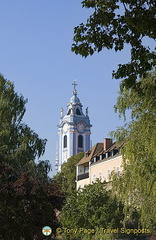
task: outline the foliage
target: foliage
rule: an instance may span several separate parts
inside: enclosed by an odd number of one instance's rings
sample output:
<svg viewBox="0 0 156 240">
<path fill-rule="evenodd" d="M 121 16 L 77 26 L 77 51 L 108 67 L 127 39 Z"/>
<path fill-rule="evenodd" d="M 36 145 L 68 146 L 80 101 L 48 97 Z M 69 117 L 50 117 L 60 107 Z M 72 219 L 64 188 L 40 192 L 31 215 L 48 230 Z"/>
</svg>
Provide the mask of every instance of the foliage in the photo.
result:
<svg viewBox="0 0 156 240">
<path fill-rule="evenodd" d="M 125 44 L 129 44 L 131 51 L 131 61 L 125 64 L 119 64 L 118 70 L 115 72 L 113 72 L 113 76 L 117 79 L 123 78 L 122 85 L 130 88 L 135 85 L 137 79 L 145 75 L 146 72 L 152 70 L 156 63 L 156 55 L 155 50 L 150 49 L 150 47 L 144 45 L 144 39 L 148 37 L 154 40 L 156 39 L 156 27 L 155 29 L 156 21 L 155 15 L 156 4 L 155 0 L 141 0 L 143 1 L 137 0 L 133 1 L 127 0 L 82 0 L 82 7 L 89 8 L 93 9 L 93 13 L 87 20 L 86 24 L 82 23 L 74 29 L 74 42 L 72 46 L 72 50 L 77 54 L 81 54 L 83 57 L 87 57 L 88 55 L 92 55 L 95 51 L 100 52 L 103 48 L 112 49 L 116 51 L 120 51 L 124 49 Z"/>
<path fill-rule="evenodd" d="M 0 74 L 0 155 L 2 155 L 4 161 L 12 165 L 21 172 L 23 168 L 29 161 L 33 161 L 37 156 L 38 158 L 43 154 L 45 149 L 46 139 L 40 139 L 38 135 L 25 124 L 22 121 L 24 114 L 26 110 L 25 105 L 27 101 L 23 97 L 22 95 L 19 95 L 15 92 L 13 83 L 7 80 Z"/>
<path fill-rule="evenodd" d="M 67 158 L 67 162 L 62 164 L 60 173 L 59 171 L 55 177 L 54 175 L 54 179 L 60 186 L 60 187 L 64 193 L 69 194 L 76 190 L 76 181 L 75 183 L 76 175 L 76 164 L 81 160 L 84 155 L 84 153 L 80 153 L 75 156 L 71 156 L 68 160 Z"/>
<path fill-rule="evenodd" d="M 83 189 L 79 189 L 76 193 L 74 193 L 68 197 L 66 203 L 62 209 L 61 214 L 61 223 L 64 228 L 80 229 L 81 228 L 89 229 L 104 228 L 116 228 L 121 226 L 119 222 L 123 219 L 122 204 L 119 202 L 117 202 L 116 198 L 112 198 L 110 191 L 106 190 L 104 183 L 98 182 L 88 185 L 86 185 Z M 80 233 L 76 236 L 84 236 L 84 233 Z"/>
<path fill-rule="evenodd" d="M 14 89 L 14 84 L 7 80 L 0 74 L 0 214 L 1 228 L 0 239 L 5 240 L 11 239 L 16 240 L 44 239 L 42 232 L 42 228 L 47 225 L 51 226 L 54 234 L 56 229 L 59 225 L 55 211 L 60 210 L 65 198 L 60 191 L 58 185 L 49 179 L 48 174 L 51 169 L 51 166 L 48 160 L 35 163 L 35 158 L 43 155 L 45 149 L 46 139 L 40 139 L 38 135 L 25 124 L 22 121 L 25 111 L 25 105 L 27 101 L 22 96 L 17 94 Z M 45 238 L 49 239 L 51 238 L 47 237 Z"/>
<path fill-rule="evenodd" d="M 35 234 L 37 239 L 44 239 L 42 232 L 42 228 L 47 225 L 52 227 L 53 233 L 55 233 L 55 229 L 59 226 L 58 222 L 56 218 L 55 209 L 60 209 L 64 201 L 64 197 L 60 192 L 58 186 L 54 183 L 49 183 L 41 181 L 38 177 L 34 178 L 30 172 L 24 172 L 16 179 L 15 169 L 10 166 L 0 162 L 0 212 L 1 230 L 0 239 L 3 240 L 20 240 L 21 238 L 27 240 L 34 239 Z"/>
<path fill-rule="evenodd" d="M 23 171 L 25 172 L 29 172 L 33 178 L 38 179 L 40 179 L 41 182 L 46 183 L 44 182 L 50 183 L 51 181 L 51 179 L 48 174 L 52 170 L 51 165 L 49 161 L 50 160 L 45 160 L 44 162 L 43 160 L 36 163 L 34 161 L 30 161 L 24 165 L 26 166 L 23 167 Z"/>
<path fill-rule="evenodd" d="M 118 194 L 126 204 L 127 220 L 130 213 L 136 208 L 141 216 L 141 223 L 143 227 L 149 228 L 154 231 L 156 228 L 156 157 L 156 72 L 152 72 L 145 78 L 138 81 L 137 85 L 139 85 L 139 92 L 135 89 L 128 90 L 124 88 L 120 92 L 117 103 L 115 107 L 116 111 L 119 111 L 120 116 L 124 116 L 126 121 L 126 110 L 128 109 L 131 116 L 131 121 L 123 128 L 117 130 L 114 135 L 119 140 L 125 139 L 125 144 L 123 150 L 123 168 L 124 170 L 122 176 L 114 181 L 114 186 L 118 193 Z"/>
</svg>

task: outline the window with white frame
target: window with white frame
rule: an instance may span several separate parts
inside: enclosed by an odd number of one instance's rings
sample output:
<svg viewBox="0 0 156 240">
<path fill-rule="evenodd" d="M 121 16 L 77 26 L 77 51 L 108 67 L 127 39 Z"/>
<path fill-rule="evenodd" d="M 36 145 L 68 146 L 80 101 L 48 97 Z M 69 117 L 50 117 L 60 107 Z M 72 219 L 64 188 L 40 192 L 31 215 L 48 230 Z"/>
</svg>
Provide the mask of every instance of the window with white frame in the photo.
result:
<svg viewBox="0 0 156 240">
<path fill-rule="evenodd" d="M 85 166 L 84 169 L 84 173 L 88 173 L 89 171 L 89 166 Z"/>
<path fill-rule="evenodd" d="M 99 172 L 99 180 L 102 181 L 102 172 Z"/>
<path fill-rule="evenodd" d="M 96 180 L 96 174 L 94 172 L 93 177 L 93 182 L 97 181 Z"/>
<path fill-rule="evenodd" d="M 111 179 L 111 175 L 110 168 L 107 172 L 107 180 L 110 181 Z"/>
<path fill-rule="evenodd" d="M 116 169 L 116 174 L 118 178 L 120 175 L 120 168 L 119 165 Z"/>
</svg>

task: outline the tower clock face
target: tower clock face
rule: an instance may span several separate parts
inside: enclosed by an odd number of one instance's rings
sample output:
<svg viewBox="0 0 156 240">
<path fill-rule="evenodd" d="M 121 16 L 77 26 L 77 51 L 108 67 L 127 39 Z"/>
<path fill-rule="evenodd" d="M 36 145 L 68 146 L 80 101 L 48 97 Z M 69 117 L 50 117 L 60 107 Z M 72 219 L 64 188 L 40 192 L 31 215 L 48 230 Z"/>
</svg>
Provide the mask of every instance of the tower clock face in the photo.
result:
<svg viewBox="0 0 156 240">
<path fill-rule="evenodd" d="M 84 124 L 82 123 L 78 123 L 77 126 L 77 128 L 79 132 L 83 132 L 85 128 Z"/>
<path fill-rule="evenodd" d="M 63 131 L 66 132 L 67 132 L 68 128 L 68 124 L 66 122 L 63 127 Z"/>
</svg>

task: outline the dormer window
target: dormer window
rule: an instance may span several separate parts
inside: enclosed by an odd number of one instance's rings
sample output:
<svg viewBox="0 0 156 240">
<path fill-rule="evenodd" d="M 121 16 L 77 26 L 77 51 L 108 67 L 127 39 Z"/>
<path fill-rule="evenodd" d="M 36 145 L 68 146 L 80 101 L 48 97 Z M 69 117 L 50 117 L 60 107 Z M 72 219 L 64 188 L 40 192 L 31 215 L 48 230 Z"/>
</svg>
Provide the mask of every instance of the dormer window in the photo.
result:
<svg viewBox="0 0 156 240">
<path fill-rule="evenodd" d="M 80 111 L 77 107 L 76 112 L 76 114 L 79 115 L 81 115 Z"/>
<path fill-rule="evenodd" d="M 114 156 L 114 150 L 112 150 L 111 155 L 112 156 Z"/>
</svg>

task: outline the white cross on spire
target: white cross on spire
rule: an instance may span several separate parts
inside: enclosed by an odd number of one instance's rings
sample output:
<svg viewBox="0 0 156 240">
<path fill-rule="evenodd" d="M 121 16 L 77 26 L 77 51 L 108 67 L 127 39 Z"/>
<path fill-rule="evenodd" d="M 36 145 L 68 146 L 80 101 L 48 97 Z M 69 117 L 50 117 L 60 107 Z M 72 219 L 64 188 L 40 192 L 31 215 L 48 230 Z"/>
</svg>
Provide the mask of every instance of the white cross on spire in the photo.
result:
<svg viewBox="0 0 156 240">
<path fill-rule="evenodd" d="M 75 82 L 71 84 L 74 85 L 74 90 L 76 90 L 76 88 L 75 88 L 78 84 L 77 85 L 76 80 L 73 81 Z"/>
</svg>

